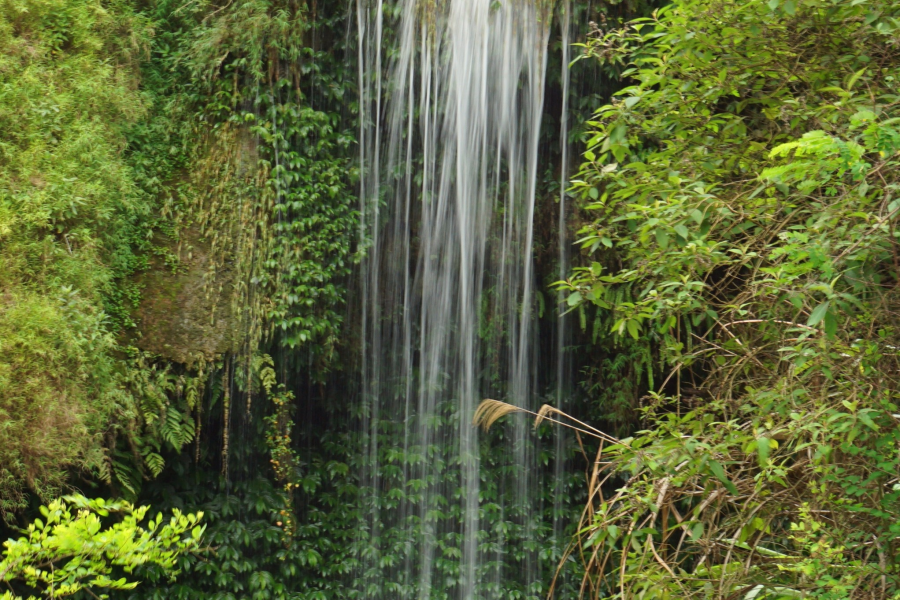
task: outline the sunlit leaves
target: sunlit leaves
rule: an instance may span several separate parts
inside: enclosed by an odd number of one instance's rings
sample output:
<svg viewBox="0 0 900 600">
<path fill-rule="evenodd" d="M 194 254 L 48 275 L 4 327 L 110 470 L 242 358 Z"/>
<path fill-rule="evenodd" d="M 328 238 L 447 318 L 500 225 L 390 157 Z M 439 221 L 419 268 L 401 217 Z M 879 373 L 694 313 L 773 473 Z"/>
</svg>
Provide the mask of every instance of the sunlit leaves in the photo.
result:
<svg viewBox="0 0 900 600">
<path fill-rule="evenodd" d="M 41 518 L 35 519 L 18 539 L 6 541 L 0 568 L 0 582 L 17 585 L 24 584 L 52 598 L 72 596 L 83 590 L 131 590 L 139 584 L 130 575 L 136 567 L 148 564 L 158 565 L 174 576 L 178 573 L 177 563 L 180 556 L 198 549 L 205 529 L 200 523 L 202 513 L 184 514 L 176 509 L 166 521 L 161 512 L 144 523 L 149 507 L 134 507 L 128 503 L 88 499 L 82 496 L 71 496 L 40 507 Z M 105 520 L 115 514 L 118 520 L 108 526 Z M 12 591 L 9 600 L 20 598 Z M 121 572 L 128 574 L 128 579 L 117 575 Z"/>
</svg>

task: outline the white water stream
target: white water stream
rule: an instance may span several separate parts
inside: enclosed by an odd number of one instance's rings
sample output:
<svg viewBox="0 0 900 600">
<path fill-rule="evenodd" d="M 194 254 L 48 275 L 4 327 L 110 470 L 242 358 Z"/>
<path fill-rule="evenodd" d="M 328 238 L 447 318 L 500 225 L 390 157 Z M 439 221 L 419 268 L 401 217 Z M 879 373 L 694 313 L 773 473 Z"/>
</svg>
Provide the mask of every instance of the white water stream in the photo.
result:
<svg viewBox="0 0 900 600">
<path fill-rule="evenodd" d="M 552 5 L 548 0 L 404 0 L 386 6 L 384 0 L 356 0 L 359 46 L 361 181 L 361 235 L 369 247 L 362 271 L 362 363 L 367 449 L 365 529 L 372 547 L 357 567 L 367 583 L 362 598 L 509 598 L 509 589 L 537 590 L 539 550 L 537 539 L 540 506 L 535 506 L 538 460 L 529 421 L 513 418 L 505 439 L 514 460 L 502 484 L 482 479 L 478 431 L 469 424 L 476 406 L 483 398 L 497 398 L 534 410 L 539 405 L 534 384 L 538 361 L 564 381 L 563 336 L 558 334 L 557 357 L 538 357 L 534 325 L 535 287 L 532 251 L 539 149 Z M 496 522 L 516 522 L 516 539 L 496 530 Z M 563 153 L 565 148 L 568 77 L 564 75 Z M 562 197 L 559 221 L 561 242 L 565 240 L 565 201 Z M 568 3 L 562 8 L 564 43 L 568 42 Z M 484 499 L 501 495 L 508 500 L 485 506 Z M 402 438 L 403 447 L 384 448 Z M 558 522 L 547 525 L 559 536 Z"/>
</svg>

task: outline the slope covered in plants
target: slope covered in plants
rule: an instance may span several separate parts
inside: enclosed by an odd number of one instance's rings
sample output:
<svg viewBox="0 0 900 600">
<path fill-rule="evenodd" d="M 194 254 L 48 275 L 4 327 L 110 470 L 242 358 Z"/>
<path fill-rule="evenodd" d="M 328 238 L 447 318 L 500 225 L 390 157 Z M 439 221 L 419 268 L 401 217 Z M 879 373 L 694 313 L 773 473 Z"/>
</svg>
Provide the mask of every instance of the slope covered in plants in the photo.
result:
<svg viewBox="0 0 900 600">
<path fill-rule="evenodd" d="M 140 255 L 153 222 L 154 200 L 138 183 L 139 175 L 125 157 L 128 130 L 147 115 L 148 102 L 138 89 L 140 62 L 146 58 L 149 31 L 147 21 L 128 4 L 64 0 L 5 2 L 0 8 L 0 306 L 0 513 L 22 506 L 27 489 L 47 499 L 61 490 L 71 469 L 89 472 L 101 480 L 112 481 L 110 448 L 122 427 L 140 428 L 141 402 L 150 397 L 134 390 L 135 364 L 113 335 L 129 324 L 129 308 L 138 291 L 126 278 L 146 260 Z"/>
<path fill-rule="evenodd" d="M 585 58 L 618 67 L 632 84 L 596 113 L 578 183 L 587 216 L 581 244 L 593 261 L 568 280 L 569 304 L 595 318 L 596 336 L 607 343 L 639 348 L 655 365 L 640 411 L 641 431 L 600 453 L 592 482 L 593 494 L 577 550 L 591 573 L 586 581 L 590 597 L 695 598 L 890 598 L 897 592 L 897 520 L 900 510 L 897 323 L 900 243 L 897 233 L 900 138 L 900 11 L 896 3 L 873 0 L 681 0 L 623 29 L 597 30 L 585 47 Z"/>
</svg>

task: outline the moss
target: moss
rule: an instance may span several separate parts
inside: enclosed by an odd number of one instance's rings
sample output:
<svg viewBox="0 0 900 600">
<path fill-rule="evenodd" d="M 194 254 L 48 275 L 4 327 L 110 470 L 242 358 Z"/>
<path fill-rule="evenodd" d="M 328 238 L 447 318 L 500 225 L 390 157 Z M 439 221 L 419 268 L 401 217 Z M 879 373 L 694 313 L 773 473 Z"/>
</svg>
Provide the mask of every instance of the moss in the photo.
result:
<svg viewBox="0 0 900 600">
<path fill-rule="evenodd" d="M 0 515 L 23 506 L 25 490 L 30 490 L 45 498 L 57 495 L 64 485 L 70 467 L 102 472 L 105 466 L 103 454 L 99 450 L 106 421 L 116 405 L 112 380 L 112 360 L 108 354 L 114 343 L 111 336 L 103 333 L 101 313 L 92 314 L 89 306 L 74 292 L 59 298 L 26 293 L 8 294 L 3 297 L 0 313 Z"/>
<path fill-rule="evenodd" d="M 134 184 L 134 171 L 125 159 L 126 131 L 147 114 L 147 101 L 138 90 L 138 57 L 144 54 L 150 33 L 147 23 L 127 5 L 90 0 L 27 0 L 0 3 L 0 515 L 22 506 L 29 490 L 47 500 L 65 488 L 66 477 L 76 470 L 87 470 L 108 481 L 109 463 L 102 447 L 116 414 L 133 414 L 120 374 L 125 371 L 112 332 L 120 325 L 115 319 L 112 293 L 116 280 L 130 269 L 153 199 Z"/>
</svg>

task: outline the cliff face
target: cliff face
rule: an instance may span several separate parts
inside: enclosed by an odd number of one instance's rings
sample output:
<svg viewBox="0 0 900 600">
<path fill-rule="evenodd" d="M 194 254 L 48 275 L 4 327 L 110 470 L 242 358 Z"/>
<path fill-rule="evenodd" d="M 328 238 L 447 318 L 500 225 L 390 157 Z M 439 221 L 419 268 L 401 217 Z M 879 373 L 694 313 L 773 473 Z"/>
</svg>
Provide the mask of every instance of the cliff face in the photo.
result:
<svg viewBox="0 0 900 600">
<path fill-rule="evenodd" d="M 164 252 L 156 254 L 150 261 L 150 269 L 138 276 L 137 281 L 142 290 L 141 301 L 134 314 L 137 325 L 134 343 L 138 348 L 189 367 L 199 359 L 209 360 L 230 350 L 236 337 L 232 316 L 232 297 L 234 285 L 234 273 L 228 264 L 215 270 L 209 244 L 193 233 L 185 232 L 180 246 L 169 240 L 158 240 L 158 245 Z"/>
</svg>

